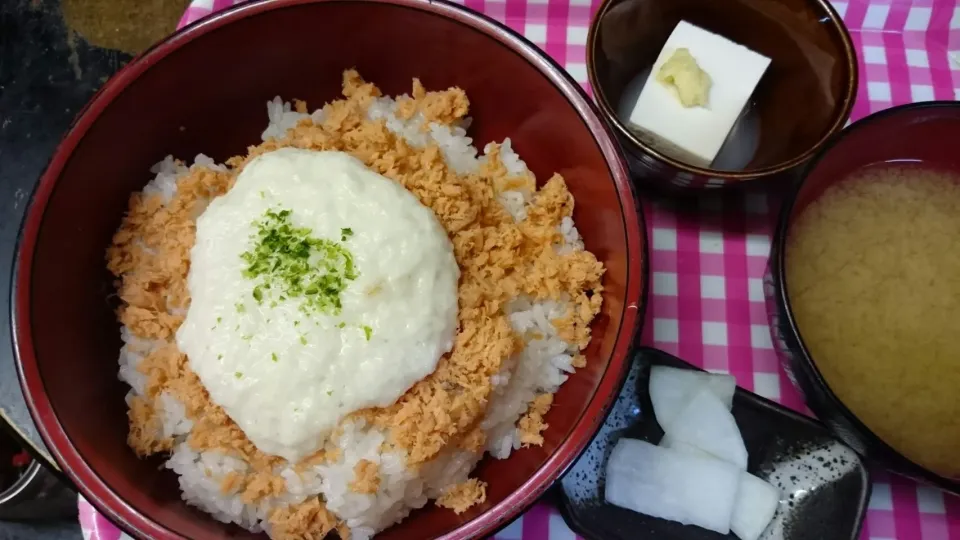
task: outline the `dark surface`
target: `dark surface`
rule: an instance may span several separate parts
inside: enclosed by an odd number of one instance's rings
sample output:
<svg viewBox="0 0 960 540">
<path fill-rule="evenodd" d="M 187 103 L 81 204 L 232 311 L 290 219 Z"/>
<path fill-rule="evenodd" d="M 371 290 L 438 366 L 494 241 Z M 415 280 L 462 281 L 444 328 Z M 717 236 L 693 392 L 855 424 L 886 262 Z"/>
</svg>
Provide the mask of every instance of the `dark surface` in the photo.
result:
<svg viewBox="0 0 960 540">
<path fill-rule="evenodd" d="M 622 437 L 641 439 L 656 444 L 663 434 L 653 415 L 648 392 L 649 369 L 653 364 L 689 369 L 697 368 L 664 352 L 648 348 L 640 348 L 635 355 L 634 362 L 623 389 L 606 423 L 583 455 L 561 482 L 560 509 L 568 523 L 575 531 L 592 540 L 652 538 L 667 540 L 712 540 L 737 537 L 647 516 L 605 503 L 602 497 L 606 458 L 617 440 Z M 871 488 L 868 472 L 853 452 L 848 452 L 848 460 L 842 464 L 850 471 L 831 482 L 809 482 L 807 490 L 779 486 L 787 504 L 782 503 L 779 511 L 784 515 L 783 539 L 788 540 L 850 540 L 858 537 Z M 834 438 L 817 422 L 738 387 L 731 410 L 742 433 L 749 456 L 748 471 L 764 478 L 775 466 L 836 442 Z M 808 460 L 810 471 L 838 466 L 830 461 Z M 795 500 L 790 494 L 801 495 Z"/>
<path fill-rule="evenodd" d="M 387 2 L 252 3 L 213 18 L 151 51 L 117 78 L 95 100 L 58 151 L 44 177 L 25 230 L 15 301 L 18 346 L 28 395 L 57 457 L 93 502 L 111 518 L 152 538 L 222 538 L 239 534 L 181 502 L 174 474 L 158 469 L 156 460 L 138 460 L 126 444 L 127 426 L 123 384 L 117 379 L 118 325 L 107 301 L 112 289 L 103 254 L 131 195 L 149 180 L 148 168 L 167 154 L 190 157 L 202 151 L 221 161 L 257 141 L 266 121 L 263 103 L 278 94 L 321 104 L 339 94 L 342 68 L 354 66 L 389 94 L 408 91 L 415 75 L 430 89 L 459 85 L 470 97 L 474 122 L 470 130 L 477 146 L 509 136 L 536 176 L 546 180 L 554 170 L 563 175 L 577 202 L 577 225 L 587 244 L 606 266 L 604 308 L 594 325 L 587 365 L 557 393 L 544 446 L 517 451 L 509 460 L 485 460 L 476 471 L 480 479 L 490 479 L 486 502 L 459 516 L 430 506 L 379 536 L 384 539 L 480 536 L 502 526 L 535 501 L 589 442 L 621 384 L 641 302 L 643 226 L 613 139 L 578 86 L 531 44 L 463 9 L 442 3 L 399 0 Z M 322 53 L 308 56 L 290 53 L 309 49 Z M 366 29 L 360 40 L 353 29 Z"/>
<path fill-rule="evenodd" d="M 6 431 L 0 429 L 0 492 L 5 490 L 16 482 L 23 474 L 29 464 L 29 459 L 24 462 L 18 462 L 19 456 L 23 450 L 21 444 L 10 436 Z"/>
<path fill-rule="evenodd" d="M 17 233 L 24 210 L 34 186 L 62 134 L 66 131 L 75 115 L 106 79 L 129 59 L 128 55 L 89 47 L 79 38 L 69 36 L 59 14 L 59 3 L 55 0 L 8 0 L 0 3 L 0 205 L 0 305 L 7 306 L 9 275 Z M 8 311 L 4 308 L 0 317 L 0 409 L 35 447 L 46 454 L 24 404 L 15 373 L 9 334 Z"/>
<path fill-rule="evenodd" d="M 808 405 L 840 438 L 860 453 L 892 470 L 956 494 L 960 494 L 960 481 L 948 479 L 926 470 L 909 460 L 872 433 L 836 396 L 829 388 L 806 347 L 790 310 L 784 267 L 786 242 L 790 226 L 805 208 L 833 183 L 846 178 L 855 171 L 872 164 L 896 160 L 919 161 L 952 171 L 960 171 L 960 159 L 955 142 L 960 135 L 960 105 L 956 102 L 929 102 L 898 107 L 877 113 L 855 123 L 811 163 L 802 183 L 786 198 L 773 239 L 764 289 L 775 346 L 789 375 L 798 382 Z M 889 133 L 898 133 L 895 141 L 889 137 Z"/>
<path fill-rule="evenodd" d="M 0 522 L 0 540 L 78 540 L 83 537 L 79 526 L 76 522 L 52 522 L 48 523 L 24 522 Z"/>
<path fill-rule="evenodd" d="M 130 57 L 119 53 L 90 48 L 79 39 L 71 38 L 60 17 L 58 1 L 53 0 L 7 0 L 0 3 L 0 206 L 0 305 L 7 306 L 9 275 L 14 245 L 21 218 L 33 187 L 60 137 L 64 133 L 75 115 L 100 85 Z M 27 412 L 17 380 L 12 357 L 7 310 L 2 309 L 0 318 L 0 422 L 8 422 L 34 453 L 50 465 L 49 457 Z M 75 521 L 41 524 L 19 523 L 0 523 L 0 539 L 36 538 L 41 539 L 80 538 L 79 526 Z"/>
<path fill-rule="evenodd" d="M 829 135 L 842 129 L 851 111 L 857 86 L 857 65 L 856 54 L 843 22 L 826 0 L 734 0 L 726 2 L 707 0 L 606 0 L 591 23 L 587 46 L 587 62 L 589 78 L 601 109 L 612 124 L 623 146 L 633 173 L 645 183 L 659 183 L 679 189 L 720 187 L 788 171 L 808 159 Z M 690 166 L 663 155 L 644 143 L 615 116 L 621 95 L 628 82 L 652 66 L 670 33 L 682 19 L 739 43 L 771 59 L 771 63 L 755 91 L 751 103 L 759 118 L 759 145 L 752 159 L 742 171 L 720 171 Z"/>
<path fill-rule="evenodd" d="M 0 492 L 0 523 L 7 521 L 26 522 L 32 523 L 61 521 L 75 525 L 78 517 L 78 506 L 77 493 L 58 479 L 50 470 L 37 461 L 31 461 L 18 478 L 5 492 Z"/>
</svg>

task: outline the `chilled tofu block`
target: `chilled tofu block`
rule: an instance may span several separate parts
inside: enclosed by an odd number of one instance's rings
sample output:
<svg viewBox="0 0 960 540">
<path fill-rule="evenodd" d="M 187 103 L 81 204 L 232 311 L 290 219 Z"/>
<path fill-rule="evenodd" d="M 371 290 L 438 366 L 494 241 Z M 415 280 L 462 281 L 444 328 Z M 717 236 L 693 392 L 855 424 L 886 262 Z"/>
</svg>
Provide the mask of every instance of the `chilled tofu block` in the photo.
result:
<svg viewBox="0 0 960 540">
<path fill-rule="evenodd" d="M 775 514 L 779 504 L 780 494 L 778 489 L 769 483 L 747 472 L 742 472 L 736 501 L 731 521 L 731 530 L 742 540 L 757 540 L 768 526 Z"/>
<path fill-rule="evenodd" d="M 664 427 L 665 433 L 674 441 L 690 445 L 737 466 L 741 470 L 746 470 L 748 455 L 740 431 L 732 414 L 711 389 L 705 387 L 696 393 L 684 408 L 668 426 Z"/>
<path fill-rule="evenodd" d="M 706 167 L 712 163 L 770 63 L 770 59 L 730 40 L 682 20 L 670 35 L 659 55 L 627 121 L 647 143 L 691 164 Z M 705 99 L 699 98 L 705 91 Z"/>
<path fill-rule="evenodd" d="M 661 427 L 666 431 L 667 427 L 686 406 L 691 398 L 704 387 L 709 388 L 724 404 L 728 410 L 732 407 L 732 402 L 736 386 L 734 377 L 722 374 L 713 374 L 691 370 L 662 366 L 651 366 L 649 385 L 649 392 L 656 418 Z"/>
<path fill-rule="evenodd" d="M 607 465 L 605 495 L 608 503 L 655 517 L 701 527 L 723 534 L 729 533 L 733 510 L 740 484 L 740 471 L 729 463 L 714 458 L 670 450 L 638 440 L 621 439 L 613 449 Z"/>
</svg>

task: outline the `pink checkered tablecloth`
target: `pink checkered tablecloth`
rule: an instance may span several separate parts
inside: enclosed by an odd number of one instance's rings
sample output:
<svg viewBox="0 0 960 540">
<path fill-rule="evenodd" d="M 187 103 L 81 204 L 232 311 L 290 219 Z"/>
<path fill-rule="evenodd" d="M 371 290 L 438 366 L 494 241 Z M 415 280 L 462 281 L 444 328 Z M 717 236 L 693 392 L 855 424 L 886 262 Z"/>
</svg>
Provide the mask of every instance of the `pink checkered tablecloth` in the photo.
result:
<svg viewBox="0 0 960 540">
<path fill-rule="evenodd" d="M 741 386 L 794 408 L 803 408 L 802 400 L 783 373 L 771 345 L 761 285 L 780 197 L 760 190 L 701 199 L 696 208 L 680 208 L 669 202 L 645 202 L 651 248 L 651 295 L 643 339 L 650 344 L 710 370 L 733 373 Z M 859 54 L 861 80 L 852 120 L 888 107 L 915 101 L 960 99 L 960 5 L 957 0 L 851 0 L 832 2 L 848 25 Z M 877 470 L 865 525 L 861 537 L 865 540 L 960 540 L 960 498 L 947 496 L 935 489 Z M 590 17 L 601 0 L 459 0 L 468 7 L 483 13 L 523 34 L 561 64 L 579 82 L 587 87 L 585 47 Z M 553 507 L 541 502 L 495 536 L 496 540 L 564 540 L 576 538 Z M 80 518 L 86 540 L 116 540 L 126 537 L 81 498 Z M 183 25 L 244 0 L 194 0 L 179 24 Z"/>
</svg>

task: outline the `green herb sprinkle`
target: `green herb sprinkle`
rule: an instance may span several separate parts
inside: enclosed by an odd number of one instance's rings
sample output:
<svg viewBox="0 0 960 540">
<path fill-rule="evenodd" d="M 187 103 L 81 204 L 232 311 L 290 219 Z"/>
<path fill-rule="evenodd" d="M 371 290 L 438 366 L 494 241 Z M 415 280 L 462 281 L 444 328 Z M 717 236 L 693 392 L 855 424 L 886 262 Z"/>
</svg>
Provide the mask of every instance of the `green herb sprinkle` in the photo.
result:
<svg viewBox="0 0 960 540">
<path fill-rule="evenodd" d="M 251 236 L 252 248 L 240 255 L 246 265 L 242 276 L 257 282 L 251 294 L 258 304 L 262 303 L 266 294 L 276 294 L 270 304 L 274 308 L 277 302 L 289 298 L 301 299 L 300 310 L 307 313 L 339 314 L 342 308 L 340 296 L 349 282 L 355 280 L 359 275 L 355 267 L 352 253 L 337 242 L 312 236 L 312 230 L 304 227 L 295 227 L 291 221 L 291 211 L 287 209 L 272 209 L 267 211 L 261 219 L 253 223 L 255 231 Z M 351 229 L 341 229 L 341 242 L 352 234 Z"/>
</svg>

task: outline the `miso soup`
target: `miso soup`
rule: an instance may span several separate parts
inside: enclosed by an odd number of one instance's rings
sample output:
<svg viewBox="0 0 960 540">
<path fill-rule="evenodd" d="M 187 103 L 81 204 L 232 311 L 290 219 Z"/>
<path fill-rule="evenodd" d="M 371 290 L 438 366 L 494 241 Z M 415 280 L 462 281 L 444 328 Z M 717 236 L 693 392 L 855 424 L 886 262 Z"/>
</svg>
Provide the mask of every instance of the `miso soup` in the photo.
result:
<svg viewBox="0 0 960 540">
<path fill-rule="evenodd" d="M 786 277 L 788 297 L 802 338 L 832 391 L 878 436 L 914 462 L 947 477 L 960 477 L 960 177 L 918 165 L 886 165 L 868 167 L 832 186 L 806 208 L 794 223 L 786 246 Z"/>
</svg>

